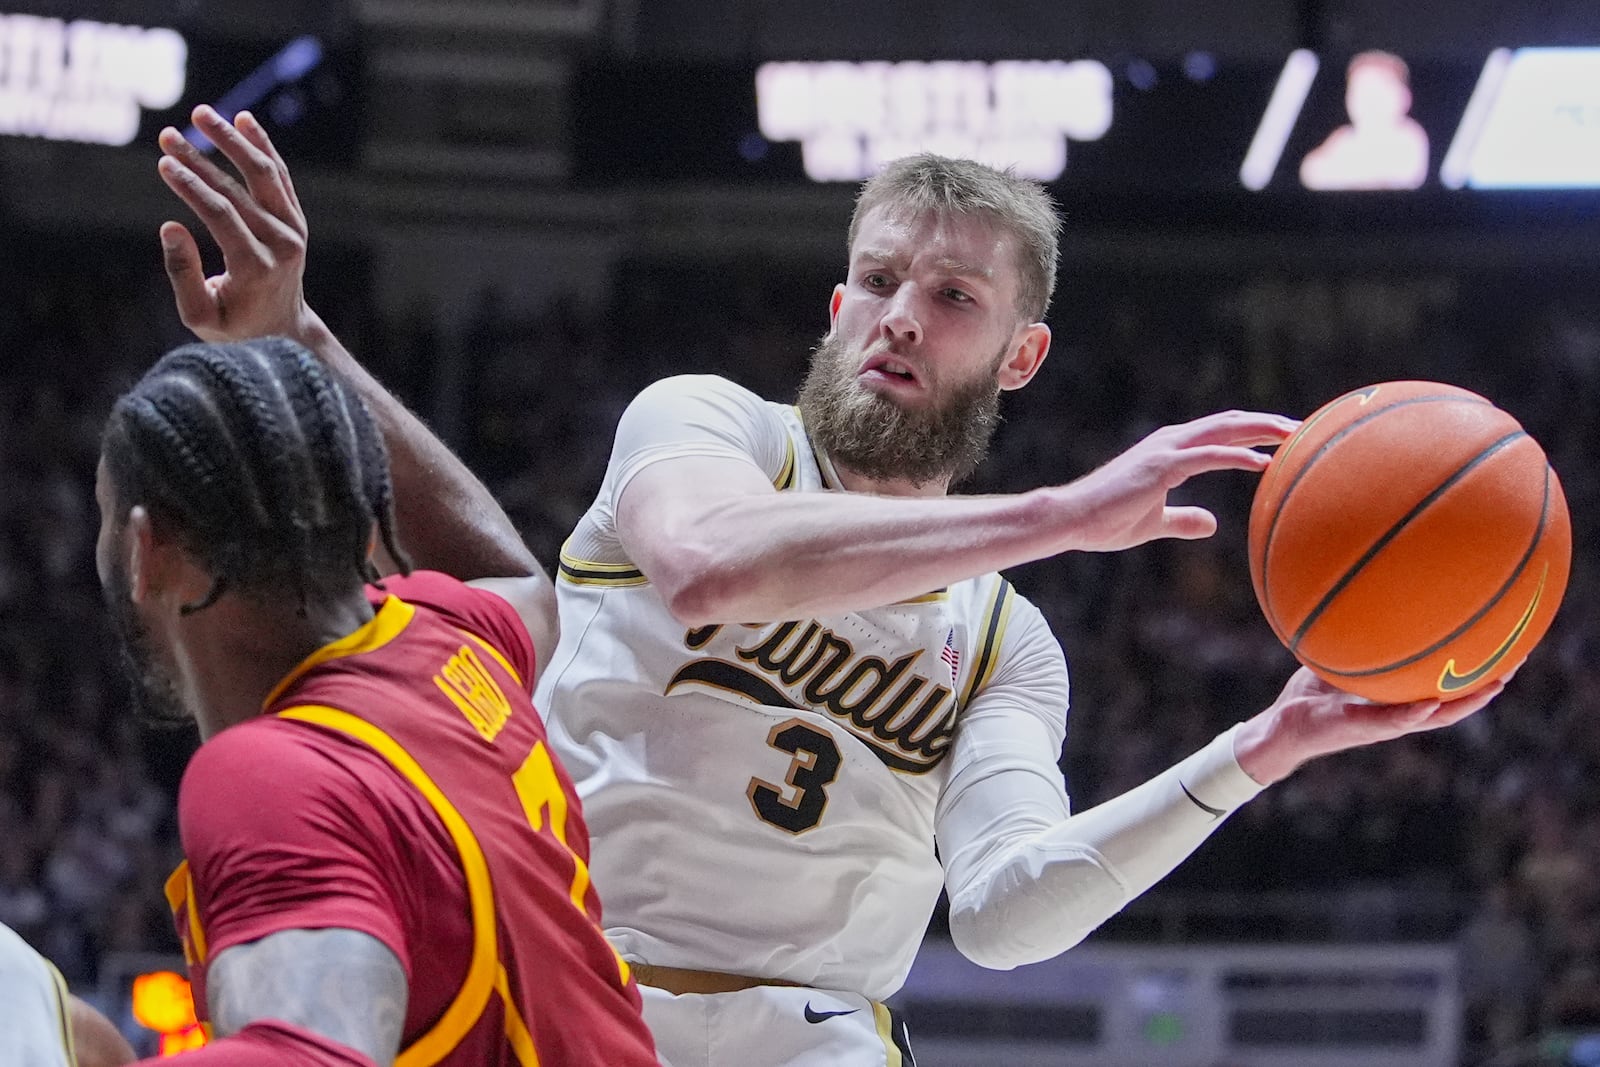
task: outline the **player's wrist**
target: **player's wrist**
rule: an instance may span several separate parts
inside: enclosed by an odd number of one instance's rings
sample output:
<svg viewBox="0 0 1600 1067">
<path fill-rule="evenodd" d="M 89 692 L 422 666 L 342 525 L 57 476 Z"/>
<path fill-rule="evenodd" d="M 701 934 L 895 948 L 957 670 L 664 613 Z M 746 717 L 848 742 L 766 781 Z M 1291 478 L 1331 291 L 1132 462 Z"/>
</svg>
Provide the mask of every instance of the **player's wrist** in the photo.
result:
<svg viewBox="0 0 1600 1067">
<path fill-rule="evenodd" d="M 1022 495 L 1021 501 L 1024 517 L 1030 528 L 1049 531 L 1051 537 L 1050 554 L 1090 550 L 1095 547 L 1085 528 L 1093 508 L 1084 500 L 1081 488 L 1076 482 L 1063 485 L 1041 487 Z"/>
<path fill-rule="evenodd" d="M 313 352 L 326 361 L 325 353 L 333 340 L 333 335 L 322 319 L 306 302 L 302 296 L 297 307 L 293 313 L 287 335 Z"/>
<path fill-rule="evenodd" d="M 1241 769 L 1252 779 L 1264 787 L 1284 780 L 1302 765 L 1321 754 L 1308 746 L 1293 703 L 1277 703 L 1240 725 L 1234 735 L 1234 755 Z"/>
</svg>

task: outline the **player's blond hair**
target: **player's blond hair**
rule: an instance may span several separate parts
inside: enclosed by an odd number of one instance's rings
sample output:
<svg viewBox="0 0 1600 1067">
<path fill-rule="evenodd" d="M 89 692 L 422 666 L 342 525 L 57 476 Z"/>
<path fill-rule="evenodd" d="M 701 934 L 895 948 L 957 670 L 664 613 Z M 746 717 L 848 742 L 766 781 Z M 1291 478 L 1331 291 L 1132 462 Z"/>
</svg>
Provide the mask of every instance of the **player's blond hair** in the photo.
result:
<svg viewBox="0 0 1600 1067">
<path fill-rule="evenodd" d="M 1017 238 L 1019 284 L 1018 309 L 1027 321 L 1042 320 L 1052 297 L 1059 257 L 1058 238 L 1061 226 L 1053 200 L 1039 183 L 972 161 L 924 153 L 895 160 L 861 187 L 849 229 L 847 251 L 853 251 L 861 222 L 871 210 L 880 206 L 914 215 L 974 215 L 985 219 Z"/>
</svg>

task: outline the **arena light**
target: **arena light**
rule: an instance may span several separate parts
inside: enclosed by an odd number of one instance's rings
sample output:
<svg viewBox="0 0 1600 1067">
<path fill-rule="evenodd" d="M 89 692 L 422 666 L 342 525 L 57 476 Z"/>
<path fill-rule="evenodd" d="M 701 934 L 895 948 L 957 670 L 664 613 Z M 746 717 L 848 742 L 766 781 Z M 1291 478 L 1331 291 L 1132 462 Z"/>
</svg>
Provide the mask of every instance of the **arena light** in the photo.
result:
<svg viewBox="0 0 1600 1067">
<path fill-rule="evenodd" d="M 173 107 L 183 96 L 187 74 L 188 45 L 183 36 L 171 29 L 119 25 L 86 20 L 71 21 L 28 15 L 0 15 L 0 134 L 119 146 L 131 143 L 138 136 L 143 110 L 160 111 Z"/>
<path fill-rule="evenodd" d="M 190 982 L 182 976 L 170 971 L 155 971 L 134 976 L 131 988 L 131 1013 L 137 1023 L 159 1035 L 158 1055 L 164 1058 L 202 1047 L 208 1043 L 205 1027 L 197 1021 Z"/>
<path fill-rule="evenodd" d="M 1067 166 L 1067 140 L 1089 141 L 1101 138 L 1111 126 L 1113 79 L 1105 64 L 1089 61 L 917 62 L 777 62 L 761 65 L 756 74 L 757 109 L 762 134 L 768 141 L 799 141 L 807 177 L 819 182 L 860 181 L 891 160 L 918 151 L 932 151 L 1014 168 L 1022 175 L 1047 182 L 1061 177 Z"/>
<path fill-rule="evenodd" d="M 1491 55 L 1440 175 L 1446 186 L 1480 189 L 1600 188 L 1600 48 L 1520 48 L 1506 57 L 1502 51 Z"/>
</svg>

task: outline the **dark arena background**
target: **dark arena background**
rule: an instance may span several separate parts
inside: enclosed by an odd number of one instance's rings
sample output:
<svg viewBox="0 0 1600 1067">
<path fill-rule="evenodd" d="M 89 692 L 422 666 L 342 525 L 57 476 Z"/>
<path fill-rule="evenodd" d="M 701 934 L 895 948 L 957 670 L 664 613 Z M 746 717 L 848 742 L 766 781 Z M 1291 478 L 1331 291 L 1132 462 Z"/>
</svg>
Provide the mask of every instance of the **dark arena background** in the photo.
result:
<svg viewBox="0 0 1600 1067">
<path fill-rule="evenodd" d="M 1078 477 L 1156 426 L 1234 406 L 1303 415 L 1348 388 L 1401 377 L 1445 380 L 1481 392 L 1514 414 L 1544 446 L 1569 495 L 1575 539 L 1572 581 L 1555 626 L 1501 699 L 1461 727 L 1316 762 L 1244 808 L 1195 856 L 1077 949 L 1050 963 L 999 974 L 964 962 L 936 921 L 899 1006 L 921 1063 L 1166 1067 L 1600 1065 L 1600 8 L 1591 1 L 1244 0 L 1208 5 L 1129 0 L 845 3 L 840 0 L 101 0 L 0 3 L 0 919 L 23 934 L 147 1053 L 187 1043 L 182 967 L 161 887 L 178 856 L 172 802 L 193 736 L 146 732 L 132 721 L 93 570 L 96 435 L 112 398 L 163 351 L 184 340 L 161 268 L 156 225 L 185 215 L 156 176 L 156 133 L 203 102 L 259 115 L 289 161 L 313 227 L 307 293 L 336 331 L 488 480 L 546 564 L 594 496 L 621 408 L 644 383 L 678 371 L 719 372 L 772 397 L 792 397 L 840 277 L 854 185 L 883 161 L 922 147 L 1009 164 L 1048 183 L 1066 218 L 1051 358 L 1034 386 L 1009 398 L 994 451 L 967 491 L 1015 490 Z M 1244 552 L 1251 480 L 1214 474 L 1183 490 L 1223 520 L 1214 540 L 1048 560 L 1010 575 L 1047 616 L 1073 666 L 1073 701 L 1062 765 L 1077 810 L 1139 783 L 1270 701 L 1292 664 L 1255 608 Z M 1378 155 L 1322 179 L 1303 163 L 1343 122 L 1349 59 L 1375 49 L 1405 61 L 1426 164 Z"/>
</svg>

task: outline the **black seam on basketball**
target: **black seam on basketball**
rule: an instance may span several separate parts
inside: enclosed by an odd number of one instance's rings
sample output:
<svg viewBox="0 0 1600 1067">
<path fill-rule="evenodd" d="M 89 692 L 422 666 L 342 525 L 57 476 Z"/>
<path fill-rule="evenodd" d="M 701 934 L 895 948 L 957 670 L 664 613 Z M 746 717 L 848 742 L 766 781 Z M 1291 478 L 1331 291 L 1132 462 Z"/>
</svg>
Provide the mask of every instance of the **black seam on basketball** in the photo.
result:
<svg viewBox="0 0 1600 1067">
<path fill-rule="evenodd" d="M 1363 425 L 1382 415 L 1402 407 L 1431 402 L 1456 402 L 1491 406 L 1487 400 L 1451 394 L 1432 394 L 1424 396 L 1407 398 L 1385 405 L 1369 412 L 1338 431 L 1326 441 L 1308 458 L 1282 493 L 1263 543 L 1261 562 L 1262 588 L 1262 606 L 1270 625 L 1288 645 L 1287 631 L 1280 625 L 1271 603 L 1271 586 L 1268 580 L 1272 546 L 1277 526 L 1293 492 L 1315 463 L 1320 459 L 1337 443 Z M 1353 396 L 1361 391 L 1356 391 L 1345 395 Z"/>
<path fill-rule="evenodd" d="M 1327 592 L 1296 630 L 1290 648 L 1295 652 L 1309 629 L 1321 615 L 1366 566 L 1414 520 L 1462 478 L 1515 441 L 1527 436 L 1526 431 L 1519 429 L 1493 442 L 1461 466 L 1408 511 L 1365 552 Z"/>
<path fill-rule="evenodd" d="M 1518 563 L 1512 574 L 1488 602 L 1457 629 L 1421 651 L 1398 661 L 1381 667 L 1356 671 L 1339 670 L 1303 659 L 1307 664 L 1326 674 L 1344 678 L 1358 678 L 1375 676 L 1412 665 L 1436 653 L 1477 625 L 1509 592 L 1524 572 L 1547 531 L 1551 493 L 1551 470 L 1547 463 L 1544 482 L 1544 493 L 1539 520 L 1535 528 L 1533 540 Z"/>
</svg>

